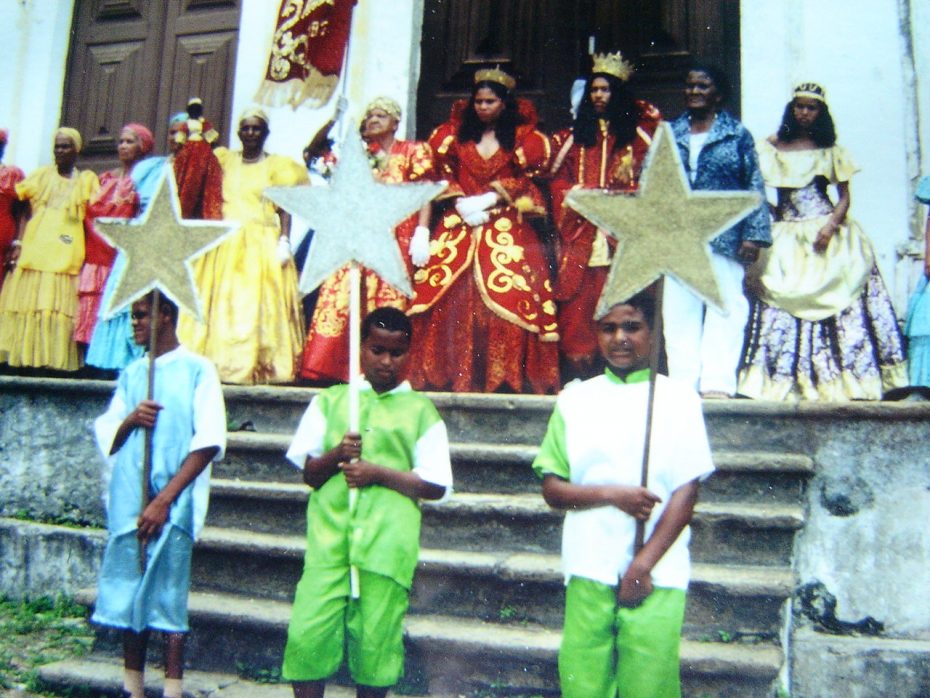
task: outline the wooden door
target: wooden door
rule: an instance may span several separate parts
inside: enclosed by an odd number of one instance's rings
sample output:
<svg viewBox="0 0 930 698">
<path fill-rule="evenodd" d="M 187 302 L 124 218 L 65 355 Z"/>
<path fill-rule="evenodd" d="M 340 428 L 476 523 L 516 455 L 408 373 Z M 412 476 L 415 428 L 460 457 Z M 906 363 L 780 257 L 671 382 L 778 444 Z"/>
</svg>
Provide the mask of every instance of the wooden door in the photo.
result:
<svg viewBox="0 0 930 698">
<path fill-rule="evenodd" d="M 62 123 L 78 128 L 86 142 L 81 162 L 99 171 L 116 165 L 116 144 L 121 126 L 129 121 L 138 121 L 150 127 L 155 135 L 157 152 L 164 152 L 168 117 L 182 110 L 190 96 L 199 96 L 204 100 L 207 116 L 217 128 L 228 132 L 231 122 L 232 89 L 241 0 L 77 0 L 66 79 Z"/>
<path fill-rule="evenodd" d="M 739 42 L 739 0 L 426 0 L 423 25 L 421 75 L 418 92 L 418 137 L 426 137 L 433 128 L 447 118 L 452 101 L 468 95 L 475 69 L 498 65 L 518 78 L 518 93 L 535 101 L 544 129 L 551 131 L 570 125 L 569 94 L 573 81 L 590 71 L 589 48 L 593 42 L 596 52 L 619 50 L 639 68 L 631 84 L 638 95 L 655 103 L 670 118 L 683 109 L 681 85 L 686 64 L 697 57 L 720 66 L 729 76 L 735 90 L 729 108 L 738 110 Z"/>
</svg>

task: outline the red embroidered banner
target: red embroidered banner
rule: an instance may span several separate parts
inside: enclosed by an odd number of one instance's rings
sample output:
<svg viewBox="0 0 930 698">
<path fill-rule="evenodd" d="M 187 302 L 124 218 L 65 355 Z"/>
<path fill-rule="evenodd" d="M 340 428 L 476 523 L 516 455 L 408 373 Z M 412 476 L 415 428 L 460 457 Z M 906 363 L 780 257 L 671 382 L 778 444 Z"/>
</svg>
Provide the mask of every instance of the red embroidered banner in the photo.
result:
<svg viewBox="0 0 930 698">
<path fill-rule="evenodd" d="M 279 12 L 266 74 L 255 96 L 257 102 L 270 106 L 281 106 L 288 104 L 295 108 L 303 104 L 316 108 L 325 104 L 333 94 L 339 79 L 348 42 L 353 8 L 358 0 L 282 0 Z"/>
</svg>

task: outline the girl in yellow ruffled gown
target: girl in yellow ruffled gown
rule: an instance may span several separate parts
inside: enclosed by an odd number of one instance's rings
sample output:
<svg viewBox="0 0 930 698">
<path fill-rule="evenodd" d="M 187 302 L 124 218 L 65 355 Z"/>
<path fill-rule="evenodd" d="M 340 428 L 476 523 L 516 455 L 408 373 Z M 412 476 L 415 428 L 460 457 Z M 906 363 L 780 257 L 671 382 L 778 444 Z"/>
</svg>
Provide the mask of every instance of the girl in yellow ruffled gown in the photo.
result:
<svg viewBox="0 0 930 698">
<path fill-rule="evenodd" d="M 822 86 L 806 82 L 795 89 L 793 100 L 787 106 L 780 130 L 760 147 L 760 165 L 766 185 L 778 188 L 772 248 L 763 255 L 739 381 L 739 393 L 758 399 L 838 401 L 881 398 L 884 392 L 907 384 L 903 341 L 891 301 L 880 275 L 871 244 L 856 222 L 846 216 L 850 204 L 849 181 L 857 169 L 845 149 L 836 144 L 835 132 Z M 835 184 L 839 197 L 835 206 L 826 193 L 828 185 Z"/>
<path fill-rule="evenodd" d="M 98 177 L 93 172 L 76 170 L 75 164 L 82 145 L 81 135 L 73 128 L 59 128 L 54 137 L 54 164 L 39 168 L 16 186 L 17 197 L 29 204 L 29 214 L 22 221 L 10 254 L 13 270 L 0 290 L 0 361 L 15 367 L 29 367 L 68 371 L 78 371 L 82 361 L 73 333 L 78 311 L 78 276 L 86 254 L 83 221 L 87 204 L 99 187 Z"/>
<path fill-rule="evenodd" d="M 297 274 L 287 240 L 290 219 L 262 195 L 267 187 L 307 184 L 308 176 L 305 167 L 287 157 L 265 153 L 263 147 L 269 132 L 269 119 L 261 109 L 249 109 L 240 116 L 238 134 L 243 147 L 239 152 L 219 147 L 215 152 L 223 171 L 223 219 L 239 221 L 243 226 L 228 239 L 194 263 L 195 275 L 203 306 L 204 325 L 186 314 L 181 315 L 178 331 L 181 342 L 191 350 L 206 356 L 215 363 L 222 381 L 226 383 L 246 384 L 290 382 L 294 379 L 303 339 L 303 329 L 297 284 Z"/>
</svg>

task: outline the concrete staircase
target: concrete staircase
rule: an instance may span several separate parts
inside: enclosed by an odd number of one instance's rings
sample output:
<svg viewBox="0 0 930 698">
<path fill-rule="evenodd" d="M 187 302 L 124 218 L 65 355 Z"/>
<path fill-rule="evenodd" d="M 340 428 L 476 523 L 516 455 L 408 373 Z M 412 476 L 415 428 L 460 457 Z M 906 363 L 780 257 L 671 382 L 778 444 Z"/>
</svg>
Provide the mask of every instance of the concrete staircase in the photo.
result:
<svg viewBox="0 0 930 698">
<path fill-rule="evenodd" d="M 434 395 L 451 432 L 457 495 L 444 505 L 424 505 L 422 551 L 407 621 L 407 669 L 399 692 L 439 696 L 558 695 L 556 660 L 564 598 L 558 558 L 561 516 L 546 507 L 529 467 L 554 403 L 549 397 Z M 803 492 L 814 465 L 801 443 L 787 444 L 767 435 L 764 411 L 753 417 L 716 402 L 705 407 L 718 471 L 704 484 L 693 524 L 692 555 L 695 563 L 685 622 L 681 668 L 685 696 L 772 696 L 784 659 L 781 643 L 785 606 L 796 584 L 790 567 L 794 534 L 804 524 Z M 195 551 L 188 660 L 201 682 L 189 681 L 193 695 L 284 695 L 280 687 L 243 683 L 236 675 L 273 677 L 280 664 L 293 591 L 301 571 L 307 490 L 282 455 L 311 392 L 303 389 L 229 389 L 227 399 L 231 422 L 251 421 L 257 431 L 231 433 L 227 459 L 215 468 L 208 526 Z M 100 631 L 94 655 L 88 661 L 53 664 L 42 671 L 43 680 L 56 690 L 92 684 L 103 695 L 118 681 L 89 680 L 117 663 L 119 639 L 116 633 Z M 82 603 L 93 605 L 93 590 L 81 594 Z"/>
</svg>

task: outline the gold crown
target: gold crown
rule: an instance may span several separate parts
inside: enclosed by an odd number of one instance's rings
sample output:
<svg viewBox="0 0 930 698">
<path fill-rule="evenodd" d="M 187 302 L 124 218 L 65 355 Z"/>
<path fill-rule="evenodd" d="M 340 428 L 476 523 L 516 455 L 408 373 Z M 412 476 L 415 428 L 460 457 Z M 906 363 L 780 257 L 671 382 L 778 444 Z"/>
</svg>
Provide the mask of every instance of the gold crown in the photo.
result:
<svg viewBox="0 0 930 698">
<path fill-rule="evenodd" d="M 611 75 L 624 82 L 628 81 L 634 71 L 634 65 L 624 59 L 621 52 L 618 51 L 614 53 L 594 54 L 592 73 L 602 73 Z"/>
<path fill-rule="evenodd" d="M 824 88 L 818 84 L 813 82 L 807 82 L 799 84 L 795 87 L 793 95 L 795 98 L 800 97 L 809 98 L 826 103 L 826 96 Z"/>
<path fill-rule="evenodd" d="M 491 81 L 502 85 L 508 90 L 513 90 L 516 85 L 516 80 L 511 76 L 501 70 L 499 65 L 492 69 L 485 69 L 476 71 L 474 81 L 476 84 L 483 81 Z"/>
</svg>

